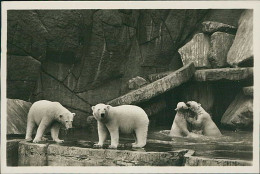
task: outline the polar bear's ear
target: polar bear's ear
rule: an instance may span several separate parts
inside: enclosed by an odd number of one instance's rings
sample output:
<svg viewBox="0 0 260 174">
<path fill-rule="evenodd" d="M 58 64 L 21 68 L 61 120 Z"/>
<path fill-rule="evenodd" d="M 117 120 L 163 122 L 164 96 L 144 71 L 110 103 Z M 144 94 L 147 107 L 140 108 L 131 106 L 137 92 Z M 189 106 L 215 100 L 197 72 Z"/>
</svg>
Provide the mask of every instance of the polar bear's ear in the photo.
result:
<svg viewBox="0 0 260 174">
<path fill-rule="evenodd" d="M 109 105 L 107 105 L 107 109 L 110 109 L 111 106 Z"/>
<path fill-rule="evenodd" d="M 96 106 L 92 106 L 91 108 L 93 112 L 95 108 L 95 107 Z"/>
<path fill-rule="evenodd" d="M 73 118 L 76 114 L 74 113 L 72 113 Z"/>
</svg>

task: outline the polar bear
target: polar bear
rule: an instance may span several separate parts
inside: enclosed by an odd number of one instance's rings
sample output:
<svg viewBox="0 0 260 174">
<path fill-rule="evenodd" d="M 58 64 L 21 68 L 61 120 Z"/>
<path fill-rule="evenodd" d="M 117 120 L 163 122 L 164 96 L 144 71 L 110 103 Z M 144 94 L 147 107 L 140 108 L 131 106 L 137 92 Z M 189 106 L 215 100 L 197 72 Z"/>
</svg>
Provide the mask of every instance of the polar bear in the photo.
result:
<svg viewBox="0 0 260 174">
<path fill-rule="evenodd" d="M 64 142 L 58 138 L 59 132 L 60 129 L 62 125 L 67 129 L 72 128 L 72 124 L 75 113 L 72 113 L 64 107 L 58 102 L 53 102 L 45 100 L 41 100 L 34 103 L 33 104 L 30 109 L 28 114 L 27 123 L 26 138 L 25 136 L 26 141 L 31 141 L 32 139 L 32 134 L 35 127 L 38 126 L 37 132 L 35 137 L 33 141 L 34 143 L 38 143 L 40 141 L 45 139 L 43 137 L 45 130 L 50 128 L 51 132 L 51 136 L 55 142 L 60 143 Z"/>
<path fill-rule="evenodd" d="M 135 133 L 135 143 L 132 144 L 132 147 L 144 147 L 146 144 L 147 135 L 148 131 L 149 120 L 147 115 L 143 109 L 137 106 L 131 105 L 123 105 L 114 107 L 107 105 L 101 103 L 94 106 L 92 106 L 93 114 L 98 123 L 98 132 L 99 140 L 98 144 L 93 145 L 97 147 L 102 147 L 106 139 L 109 131 L 111 138 L 111 144 L 108 148 L 117 148 L 119 141 L 119 131 L 123 133 Z"/>
<path fill-rule="evenodd" d="M 222 135 L 220 131 L 216 125 L 211 118 L 211 116 L 200 106 L 202 105 L 194 101 L 190 101 L 186 104 L 190 110 L 196 114 L 196 117 L 187 117 L 186 120 L 194 126 L 202 130 L 202 134 L 208 136 L 213 136 L 217 137 Z"/>
<path fill-rule="evenodd" d="M 177 112 L 174 119 L 171 129 L 170 134 L 171 137 L 194 137 L 194 134 L 192 133 L 192 129 L 190 124 L 186 122 L 186 117 L 192 117 L 191 114 L 193 113 L 189 112 L 188 108 L 184 102 L 180 102 L 177 104 L 177 108 L 175 109 Z"/>
</svg>

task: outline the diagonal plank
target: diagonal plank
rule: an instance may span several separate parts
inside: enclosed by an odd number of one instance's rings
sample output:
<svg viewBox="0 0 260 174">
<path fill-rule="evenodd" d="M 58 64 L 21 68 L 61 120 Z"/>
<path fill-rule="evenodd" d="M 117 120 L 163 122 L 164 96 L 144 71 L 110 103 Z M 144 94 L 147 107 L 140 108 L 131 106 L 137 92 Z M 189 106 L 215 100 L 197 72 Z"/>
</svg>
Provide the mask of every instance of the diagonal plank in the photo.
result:
<svg viewBox="0 0 260 174">
<path fill-rule="evenodd" d="M 136 90 L 130 92 L 113 100 L 108 102 L 107 104 L 113 105 L 115 106 L 125 104 L 135 104 L 143 102 L 148 100 L 152 98 L 153 97 L 157 96 L 184 83 L 190 79 L 193 75 L 195 71 L 194 63 L 190 63 L 185 66 L 171 73 L 164 77 L 145 86 Z"/>
</svg>

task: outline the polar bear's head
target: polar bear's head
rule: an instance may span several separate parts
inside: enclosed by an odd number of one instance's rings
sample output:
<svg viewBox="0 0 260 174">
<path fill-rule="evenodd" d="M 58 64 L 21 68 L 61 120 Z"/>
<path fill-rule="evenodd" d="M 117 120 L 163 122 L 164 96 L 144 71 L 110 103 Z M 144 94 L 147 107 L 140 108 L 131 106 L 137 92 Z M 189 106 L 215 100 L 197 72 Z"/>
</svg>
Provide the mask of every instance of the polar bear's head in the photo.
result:
<svg viewBox="0 0 260 174">
<path fill-rule="evenodd" d="M 75 113 L 72 113 L 68 111 L 69 112 L 65 112 L 59 115 L 58 121 L 62 123 L 65 127 L 67 129 L 72 128 L 73 118 L 74 120 Z"/>
<path fill-rule="evenodd" d="M 201 104 L 196 102 L 197 101 L 188 101 L 187 104 L 186 104 L 191 111 L 196 112 L 200 110 L 201 108 Z"/>
<path fill-rule="evenodd" d="M 104 122 L 109 118 L 107 118 L 108 116 L 108 112 L 111 106 L 110 105 L 106 105 L 101 103 L 102 104 L 98 104 L 94 106 L 92 106 L 93 116 L 94 116 L 96 120 Z"/>
<path fill-rule="evenodd" d="M 183 102 L 179 102 L 177 105 L 176 109 L 175 110 L 175 111 L 179 111 L 183 110 L 188 109 L 187 105 Z"/>
</svg>

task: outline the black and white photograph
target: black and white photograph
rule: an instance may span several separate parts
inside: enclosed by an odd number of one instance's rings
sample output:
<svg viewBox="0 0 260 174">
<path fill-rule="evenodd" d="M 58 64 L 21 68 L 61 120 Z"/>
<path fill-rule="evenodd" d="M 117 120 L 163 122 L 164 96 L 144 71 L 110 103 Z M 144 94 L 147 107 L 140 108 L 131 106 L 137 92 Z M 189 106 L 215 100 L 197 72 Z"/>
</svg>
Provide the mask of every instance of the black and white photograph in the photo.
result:
<svg viewBox="0 0 260 174">
<path fill-rule="evenodd" d="M 256 55 L 259 60 L 259 35 L 255 29 L 259 24 L 259 3 L 250 1 L 233 3 L 222 2 L 206 3 L 200 7 L 203 2 L 192 2 L 181 3 L 152 1 L 140 3 L 134 2 L 89 2 L 77 2 L 6 2 L 2 3 L 2 24 L 1 79 L 1 169 L 3 173 L 26 173 L 49 172 L 53 173 L 94 172 L 138 173 L 147 172 L 207 172 L 259 172 L 259 101 L 257 76 L 259 72 L 254 68 L 257 64 Z"/>
</svg>

